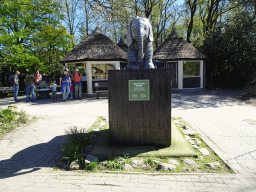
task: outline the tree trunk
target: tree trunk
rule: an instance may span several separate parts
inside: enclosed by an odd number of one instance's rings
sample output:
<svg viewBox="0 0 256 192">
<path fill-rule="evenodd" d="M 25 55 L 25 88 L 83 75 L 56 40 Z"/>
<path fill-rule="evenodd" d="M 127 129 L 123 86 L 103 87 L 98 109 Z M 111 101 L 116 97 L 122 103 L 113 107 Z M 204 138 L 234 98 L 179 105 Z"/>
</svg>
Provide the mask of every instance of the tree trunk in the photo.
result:
<svg viewBox="0 0 256 192">
<path fill-rule="evenodd" d="M 196 11 L 197 5 L 197 1 L 199 0 L 194 0 L 192 4 L 191 5 L 191 0 L 188 0 L 187 2 L 189 6 L 190 10 L 190 13 L 191 17 L 187 31 L 187 40 L 190 44 L 191 42 L 190 38 L 193 28 L 193 19 Z"/>
</svg>

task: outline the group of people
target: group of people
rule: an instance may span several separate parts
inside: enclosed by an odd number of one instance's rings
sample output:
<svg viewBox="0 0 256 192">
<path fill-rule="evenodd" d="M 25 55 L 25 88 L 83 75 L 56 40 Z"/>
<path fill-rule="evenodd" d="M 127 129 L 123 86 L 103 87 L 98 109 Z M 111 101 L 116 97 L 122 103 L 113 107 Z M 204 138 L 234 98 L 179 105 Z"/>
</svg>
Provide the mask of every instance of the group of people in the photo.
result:
<svg viewBox="0 0 256 192">
<path fill-rule="evenodd" d="M 64 103 L 69 97 L 69 93 L 71 96 L 70 98 L 73 98 L 73 92 L 75 92 L 75 98 L 78 99 L 82 99 L 82 82 L 81 84 L 82 77 L 79 73 L 78 71 L 80 70 L 76 69 L 75 68 L 75 72 L 72 76 L 72 78 L 69 74 L 69 70 L 66 68 L 60 78 L 59 86 L 61 87 L 61 92 L 63 92 L 63 99 Z M 74 89 L 75 87 L 75 91 Z"/>
<path fill-rule="evenodd" d="M 27 75 L 24 81 L 25 81 L 26 87 L 27 96 L 26 101 L 29 101 L 30 93 L 32 94 L 32 98 L 31 101 L 34 102 L 36 98 L 35 97 L 34 92 L 35 84 L 36 86 L 41 79 L 42 81 L 42 76 L 40 75 L 38 69 L 36 73 L 33 77 L 28 71 L 27 74 Z M 14 98 L 15 102 L 20 102 L 17 97 L 18 96 L 19 86 L 19 78 L 20 72 L 18 71 L 16 71 L 14 77 L 13 76 L 14 90 Z M 44 75 L 46 74 L 44 73 L 43 73 Z"/>
<path fill-rule="evenodd" d="M 75 69 L 75 73 L 71 77 L 69 74 L 69 70 L 66 68 L 60 78 L 60 81 L 59 86 L 57 85 L 55 80 L 54 80 L 50 83 L 50 87 L 52 90 L 52 96 L 53 102 L 58 100 L 57 99 L 57 87 L 61 87 L 61 92 L 63 92 L 63 101 L 65 102 L 69 98 L 69 94 L 71 95 L 70 98 L 73 98 L 73 92 L 75 92 L 75 98 L 78 99 L 82 99 L 82 85 L 81 81 L 83 77 L 79 74 L 78 69 Z M 38 97 L 37 93 L 35 96 L 35 87 L 39 86 L 39 81 L 46 81 L 48 85 L 50 81 L 50 78 L 44 74 L 46 73 L 44 72 L 43 71 L 42 76 L 39 72 L 39 70 L 37 70 L 35 75 L 31 75 L 28 71 L 26 78 L 25 76 L 26 94 L 26 102 L 29 102 L 30 98 L 30 94 L 32 95 L 31 100 L 31 102 L 34 102 Z M 19 80 L 18 76 L 20 75 L 20 71 L 16 71 L 14 77 L 14 98 L 15 102 L 20 102 L 17 97 L 19 88 Z"/>
<path fill-rule="evenodd" d="M 28 71 L 24 81 L 26 86 L 26 102 L 28 102 L 30 98 L 30 94 L 32 95 L 31 102 L 33 102 L 38 98 L 38 94 L 35 95 L 35 86 L 36 88 L 39 84 L 39 81 L 46 81 L 49 85 L 50 79 L 48 76 L 47 77 L 44 71 L 42 74 L 42 76 L 39 72 L 39 70 L 37 70 L 36 73 L 37 74 L 31 75 Z"/>
</svg>

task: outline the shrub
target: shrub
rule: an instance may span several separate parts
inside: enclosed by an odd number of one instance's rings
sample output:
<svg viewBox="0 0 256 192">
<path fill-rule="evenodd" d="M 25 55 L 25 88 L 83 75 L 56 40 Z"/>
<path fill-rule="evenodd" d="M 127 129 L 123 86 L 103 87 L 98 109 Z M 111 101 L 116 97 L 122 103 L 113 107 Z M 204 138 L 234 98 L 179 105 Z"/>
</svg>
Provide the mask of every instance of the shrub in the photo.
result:
<svg viewBox="0 0 256 192">
<path fill-rule="evenodd" d="M 17 107 L 15 106 L 9 106 L 5 109 L 0 109 L 0 135 L 2 135 L 9 132 L 15 128 L 21 123 L 26 123 L 28 120 L 27 114 L 23 111 L 19 112 L 16 111 Z"/>
<path fill-rule="evenodd" d="M 84 167 L 86 167 L 83 169 L 88 170 L 92 170 L 97 169 L 99 165 L 98 166 L 98 162 L 99 161 L 95 160 L 91 163 L 87 164 L 86 163 Z"/>
<path fill-rule="evenodd" d="M 66 143 L 62 145 L 62 149 L 61 149 L 64 153 L 64 159 L 67 160 L 69 166 L 72 161 L 78 161 L 81 165 L 83 167 L 85 166 L 84 159 L 80 154 L 82 153 L 82 149 L 89 144 L 90 140 L 90 132 L 89 132 L 85 129 L 78 130 L 77 127 L 72 127 L 74 128 L 70 128 L 70 130 L 66 131 L 67 137 L 67 142 L 64 142 Z"/>
</svg>

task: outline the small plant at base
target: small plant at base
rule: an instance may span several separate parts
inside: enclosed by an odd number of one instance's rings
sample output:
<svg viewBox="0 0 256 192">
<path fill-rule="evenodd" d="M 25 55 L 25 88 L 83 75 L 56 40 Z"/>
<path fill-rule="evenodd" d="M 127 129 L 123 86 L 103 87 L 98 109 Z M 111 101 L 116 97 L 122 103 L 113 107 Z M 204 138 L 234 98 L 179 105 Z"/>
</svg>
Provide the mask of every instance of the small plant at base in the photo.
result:
<svg viewBox="0 0 256 192">
<path fill-rule="evenodd" d="M 102 121 L 106 121 L 106 119 L 102 116 L 98 117 L 98 119 Z"/>
<path fill-rule="evenodd" d="M 159 164 L 154 162 L 151 158 L 147 158 L 145 161 L 145 164 L 150 166 L 154 168 L 158 167 L 159 165 Z"/>
<path fill-rule="evenodd" d="M 97 160 L 94 160 L 94 161 L 88 164 L 85 164 L 84 168 L 85 167 L 84 169 L 87 170 L 92 170 L 97 169 L 99 165 Z"/>
<path fill-rule="evenodd" d="M 131 164 L 131 160 L 128 152 L 126 155 L 124 152 L 124 159 L 123 160 L 125 164 Z"/>
<path fill-rule="evenodd" d="M 78 130 L 77 127 L 72 127 L 74 128 L 70 128 L 70 130 L 66 131 L 67 137 L 67 141 L 66 143 L 62 145 L 62 149 L 60 150 L 64 152 L 63 159 L 67 160 L 69 166 L 71 162 L 75 160 L 80 162 L 81 166 L 83 167 L 85 166 L 84 162 L 84 158 L 79 155 L 83 152 L 82 151 L 83 147 L 88 145 L 90 141 L 90 135 L 92 135 L 85 130 L 87 129 L 84 129 Z"/>
<path fill-rule="evenodd" d="M 122 153 L 124 154 L 124 159 L 129 159 L 130 158 L 129 153 L 125 154 L 126 153 Z"/>
<path fill-rule="evenodd" d="M 63 159 L 67 160 L 68 164 L 69 166 L 71 162 L 75 160 L 79 160 L 80 158 L 78 153 L 78 149 L 79 150 L 77 145 L 70 143 L 68 144 L 66 144 L 62 145 L 62 151 L 64 152 L 64 156 Z"/>
<path fill-rule="evenodd" d="M 116 158 L 112 160 L 107 161 L 107 165 L 106 163 L 108 169 L 113 170 L 121 170 L 123 169 L 123 165 L 125 164 L 123 160 L 124 160 L 123 158 L 119 157 Z"/>
</svg>

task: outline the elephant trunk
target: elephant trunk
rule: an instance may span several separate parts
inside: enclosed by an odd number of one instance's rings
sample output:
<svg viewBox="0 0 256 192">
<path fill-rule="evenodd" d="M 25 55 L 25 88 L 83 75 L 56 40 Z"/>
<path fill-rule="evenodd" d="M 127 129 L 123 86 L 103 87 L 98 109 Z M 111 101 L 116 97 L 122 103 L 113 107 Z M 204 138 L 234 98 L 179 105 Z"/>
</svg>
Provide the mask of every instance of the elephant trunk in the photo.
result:
<svg viewBox="0 0 256 192">
<path fill-rule="evenodd" d="M 139 26 L 138 30 L 137 28 L 138 35 L 137 33 L 138 37 L 138 60 L 143 60 L 144 56 L 143 49 L 144 45 L 143 44 L 143 33 L 142 35 L 141 28 L 143 26 Z"/>
</svg>

